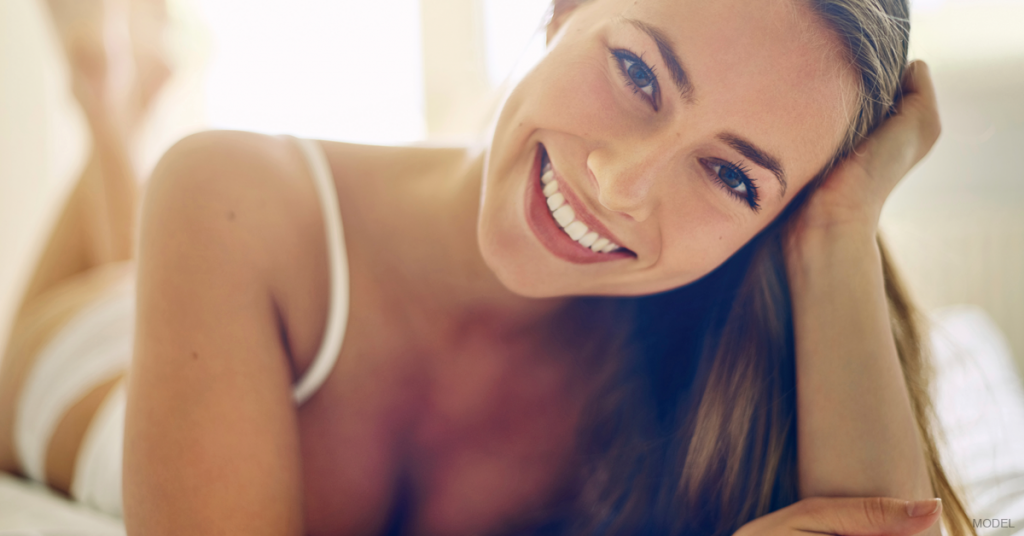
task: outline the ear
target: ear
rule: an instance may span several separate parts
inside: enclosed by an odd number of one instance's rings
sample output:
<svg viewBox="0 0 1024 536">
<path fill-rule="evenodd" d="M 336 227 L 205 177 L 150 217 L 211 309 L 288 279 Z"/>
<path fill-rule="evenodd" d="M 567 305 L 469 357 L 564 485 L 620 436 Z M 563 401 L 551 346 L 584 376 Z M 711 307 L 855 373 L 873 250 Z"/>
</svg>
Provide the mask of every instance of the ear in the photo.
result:
<svg viewBox="0 0 1024 536">
<path fill-rule="evenodd" d="M 553 38 L 561 28 L 573 10 L 588 0 L 552 0 L 553 8 L 551 19 L 547 25 L 546 42 L 549 46 Z"/>
</svg>

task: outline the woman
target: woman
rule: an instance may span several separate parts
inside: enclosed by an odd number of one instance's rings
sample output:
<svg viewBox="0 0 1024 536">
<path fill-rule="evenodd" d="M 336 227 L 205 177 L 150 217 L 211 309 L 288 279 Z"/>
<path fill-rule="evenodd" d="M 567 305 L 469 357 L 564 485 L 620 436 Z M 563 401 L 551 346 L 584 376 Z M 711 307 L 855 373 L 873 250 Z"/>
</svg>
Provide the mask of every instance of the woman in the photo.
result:
<svg viewBox="0 0 1024 536">
<path fill-rule="evenodd" d="M 928 151 L 939 132 L 932 86 L 923 63 L 906 66 L 907 6 L 888 0 L 677 1 L 556 0 L 548 29 L 549 53 L 508 95 L 487 148 L 368 147 L 218 131 L 190 137 L 168 152 L 153 174 L 143 205 L 137 269 L 137 324 L 124 419 L 123 384 L 115 377 L 89 394 L 103 402 L 64 420 L 89 425 L 85 450 L 98 453 L 99 431 L 124 422 L 124 516 L 130 534 L 491 534 L 521 532 L 587 534 L 939 534 L 939 504 L 903 502 L 939 496 L 950 534 L 974 533 L 935 456 L 925 370 L 909 305 L 875 239 L 880 208 L 892 186 Z M 80 496 L 117 497 L 82 484 Z M 79 465 L 101 465 L 79 453 Z"/>
</svg>

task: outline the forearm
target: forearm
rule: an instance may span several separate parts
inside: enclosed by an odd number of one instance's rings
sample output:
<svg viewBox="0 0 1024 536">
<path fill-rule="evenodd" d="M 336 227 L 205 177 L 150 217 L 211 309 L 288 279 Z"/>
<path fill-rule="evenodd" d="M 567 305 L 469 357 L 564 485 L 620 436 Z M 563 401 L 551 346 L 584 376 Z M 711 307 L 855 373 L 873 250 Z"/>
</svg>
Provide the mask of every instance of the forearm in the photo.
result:
<svg viewBox="0 0 1024 536">
<path fill-rule="evenodd" d="M 801 496 L 884 496 L 908 499 L 933 498 L 924 455 L 890 325 L 879 250 L 872 232 L 859 228 L 819 230 L 803 233 L 789 253 L 788 266 L 794 314 L 798 408 L 798 457 Z"/>
</svg>

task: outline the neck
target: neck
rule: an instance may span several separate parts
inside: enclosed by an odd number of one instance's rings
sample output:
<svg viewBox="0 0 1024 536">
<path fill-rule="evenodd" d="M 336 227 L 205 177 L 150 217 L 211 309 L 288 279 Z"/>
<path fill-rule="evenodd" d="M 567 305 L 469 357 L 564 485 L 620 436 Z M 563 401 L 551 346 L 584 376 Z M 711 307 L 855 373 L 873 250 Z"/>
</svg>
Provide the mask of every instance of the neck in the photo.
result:
<svg viewBox="0 0 1024 536">
<path fill-rule="evenodd" d="M 415 217 L 409 220 L 409 228 L 420 247 L 401 248 L 396 268 L 402 280 L 403 301 L 417 309 L 416 317 L 428 319 L 432 330 L 447 332 L 457 337 L 469 330 L 485 330 L 499 336 L 527 331 L 550 322 L 572 302 L 572 298 L 550 298 L 540 299 L 523 297 L 508 290 L 485 263 L 478 246 L 477 229 L 485 154 L 482 148 L 467 148 L 421 181 L 416 181 L 403 195 L 408 196 L 405 206 L 414 207 Z"/>
</svg>

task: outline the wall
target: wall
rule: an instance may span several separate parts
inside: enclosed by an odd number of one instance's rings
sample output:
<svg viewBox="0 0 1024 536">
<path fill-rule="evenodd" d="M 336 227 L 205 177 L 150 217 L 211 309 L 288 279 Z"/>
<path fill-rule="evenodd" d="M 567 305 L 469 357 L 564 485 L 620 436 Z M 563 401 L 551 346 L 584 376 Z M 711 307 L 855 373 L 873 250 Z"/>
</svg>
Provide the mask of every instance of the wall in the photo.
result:
<svg viewBox="0 0 1024 536">
<path fill-rule="evenodd" d="M 41 10 L 42 2 L 35 0 L 2 0 L 0 4 L 0 343 L 4 340 L 18 291 L 27 275 L 27 259 L 35 256 L 41 245 L 40 237 L 54 216 L 57 202 L 84 156 L 86 139 L 83 121 L 70 95 L 65 90 L 66 80 L 54 38 Z"/>
<path fill-rule="evenodd" d="M 1020 369 L 1024 373 L 1024 174 L 1018 158 L 1024 153 L 1024 34 L 1017 27 L 1024 18 L 1024 1 L 973 0 L 943 3 L 912 18 L 912 55 L 929 61 L 934 75 L 943 125 L 942 136 L 926 159 L 901 182 L 888 201 L 883 214 L 883 229 L 909 286 L 920 304 L 928 309 L 958 303 L 975 303 L 986 309 L 1007 336 Z"/>
</svg>

